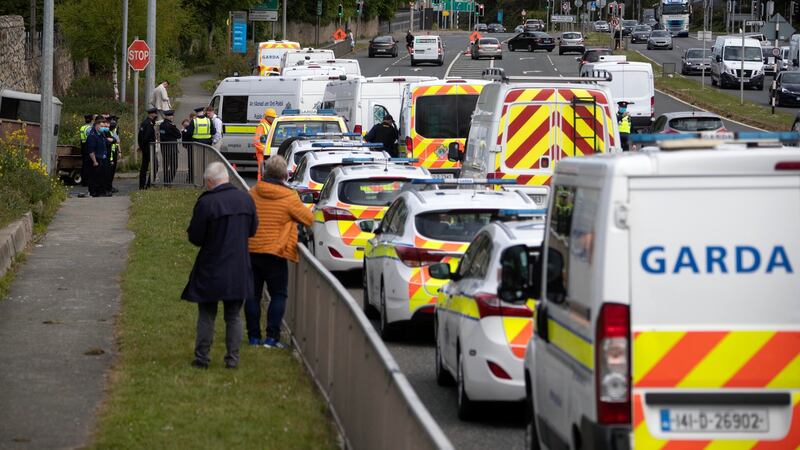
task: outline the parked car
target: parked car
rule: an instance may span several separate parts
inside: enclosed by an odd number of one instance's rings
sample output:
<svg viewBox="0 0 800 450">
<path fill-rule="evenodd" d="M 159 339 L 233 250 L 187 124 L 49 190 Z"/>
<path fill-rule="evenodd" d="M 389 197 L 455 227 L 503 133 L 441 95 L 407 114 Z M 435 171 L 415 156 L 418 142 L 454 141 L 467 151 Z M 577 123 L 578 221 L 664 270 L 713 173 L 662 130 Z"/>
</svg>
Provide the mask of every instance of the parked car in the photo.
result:
<svg viewBox="0 0 800 450">
<path fill-rule="evenodd" d="M 779 71 L 784 71 L 789 70 L 790 64 L 791 63 L 789 55 L 790 53 L 790 46 L 782 46 L 781 49 L 781 58 L 779 62 Z"/>
<path fill-rule="evenodd" d="M 372 58 L 378 55 L 384 55 L 394 57 L 398 57 L 398 48 L 397 43 L 399 42 L 390 35 L 385 35 L 383 36 L 377 36 L 370 41 L 368 51 L 368 56 Z"/>
<path fill-rule="evenodd" d="M 639 25 L 638 21 L 636 20 L 623 20 L 621 24 L 622 26 L 622 32 L 623 36 L 627 36 L 631 34 L 634 28 Z"/>
<path fill-rule="evenodd" d="M 700 48 L 691 48 L 686 50 L 681 60 L 681 71 L 682 75 L 699 74 L 703 72 L 710 72 L 711 69 L 712 53 L 711 49 L 705 49 L 705 59 L 703 56 L 704 49 Z"/>
<path fill-rule="evenodd" d="M 524 50 L 533 51 L 543 49 L 552 52 L 555 47 L 555 39 L 546 33 L 538 31 L 534 32 L 528 32 L 526 31 L 510 39 L 507 44 L 509 51 Z"/>
<path fill-rule="evenodd" d="M 479 23 L 474 26 L 474 30 L 480 32 L 487 32 L 488 28 L 487 24 Z"/>
<path fill-rule="evenodd" d="M 600 20 L 594 22 L 593 27 L 594 25 L 594 31 L 599 32 L 610 32 L 610 27 L 609 25 L 606 21 Z"/>
<path fill-rule="evenodd" d="M 772 52 L 774 48 L 771 46 L 762 46 L 761 48 L 764 65 L 764 75 L 775 75 L 778 71 L 780 59 L 775 57 Z"/>
<path fill-rule="evenodd" d="M 768 104 L 771 104 L 771 99 L 775 94 L 777 106 L 796 106 L 800 105 L 800 71 L 787 71 L 778 73 L 775 79 L 775 90 L 770 84 Z"/>
<path fill-rule="evenodd" d="M 673 43 L 671 34 L 665 30 L 653 30 L 650 34 L 647 43 L 647 49 L 650 50 L 659 48 L 673 50 Z"/>
<path fill-rule="evenodd" d="M 713 113 L 702 111 L 689 111 L 685 112 L 675 112 L 663 114 L 656 119 L 653 125 L 652 132 L 662 134 L 676 134 L 687 133 L 710 132 L 727 132 L 721 117 Z"/>
<path fill-rule="evenodd" d="M 587 63 L 594 63 L 599 61 L 600 56 L 613 54 L 612 50 L 608 48 L 590 48 L 584 50 L 583 55 L 575 59 L 580 63 L 578 68 L 580 72 L 580 67 Z"/>
<path fill-rule="evenodd" d="M 506 31 L 505 27 L 501 24 L 497 23 L 493 23 L 488 25 L 488 32 L 491 33 L 505 33 Z"/>
<path fill-rule="evenodd" d="M 582 55 L 585 49 L 585 48 L 583 35 L 579 32 L 563 32 L 559 38 L 559 55 L 570 52 L 577 52 Z"/>
<path fill-rule="evenodd" d="M 515 33 L 523 33 L 525 30 L 525 26 L 523 25 L 519 25 L 515 27 L 514 32 Z"/>
<path fill-rule="evenodd" d="M 484 57 L 488 57 L 494 59 L 502 59 L 502 47 L 499 41 L 495 38 L 483 38 L 477 39 L 472 43 L 471 54 L 471 59 L 478 59 Z"/>
<path fill-rule="evenodd" d="M 649 25 L 639 25 L 634 28 L 631 34 L 631 43 L 637 43 L 644 42 L 646 43 L 650 36 L 652 29 Z"/>
</svg>

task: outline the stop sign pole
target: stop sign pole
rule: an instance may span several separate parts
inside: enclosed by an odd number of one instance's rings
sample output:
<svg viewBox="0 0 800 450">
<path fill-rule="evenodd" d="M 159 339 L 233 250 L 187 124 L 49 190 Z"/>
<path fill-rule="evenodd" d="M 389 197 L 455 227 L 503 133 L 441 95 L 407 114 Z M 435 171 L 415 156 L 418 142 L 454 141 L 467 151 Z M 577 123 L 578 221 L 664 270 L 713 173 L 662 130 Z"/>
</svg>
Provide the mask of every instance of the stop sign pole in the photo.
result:
<svg viewBox="0 0 800 450">
<path fill-rule="evenodd" d="M 141 40 L 136 36 L 132 44 L 128 47 L 127 54 L 127 62 L 134 71 L 134 122 L 133 124 L 134 132 L 133 134 L 137 149 L 138 147 L 138 127 L 139 83 L 139 73 L 146 68 L 150 61 L 150 51 L 147 43 Z"/>
</svg>

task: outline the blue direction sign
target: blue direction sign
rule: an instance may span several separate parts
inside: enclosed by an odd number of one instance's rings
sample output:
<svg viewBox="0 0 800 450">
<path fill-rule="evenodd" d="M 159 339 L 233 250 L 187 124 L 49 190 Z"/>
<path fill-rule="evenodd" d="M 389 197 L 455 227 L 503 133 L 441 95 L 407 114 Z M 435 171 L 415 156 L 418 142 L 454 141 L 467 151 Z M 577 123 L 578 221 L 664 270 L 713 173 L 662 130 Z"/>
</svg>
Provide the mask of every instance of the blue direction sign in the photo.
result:
<svg viewBox="0 0 800 450">
<path fill-rule="evenodd" d="M 233 14 L 231 47 L 232 46 L 231 50 L 235 53 L 247 53 L 247 30 L 246 13 L 244 14 Z"/>
</svg>

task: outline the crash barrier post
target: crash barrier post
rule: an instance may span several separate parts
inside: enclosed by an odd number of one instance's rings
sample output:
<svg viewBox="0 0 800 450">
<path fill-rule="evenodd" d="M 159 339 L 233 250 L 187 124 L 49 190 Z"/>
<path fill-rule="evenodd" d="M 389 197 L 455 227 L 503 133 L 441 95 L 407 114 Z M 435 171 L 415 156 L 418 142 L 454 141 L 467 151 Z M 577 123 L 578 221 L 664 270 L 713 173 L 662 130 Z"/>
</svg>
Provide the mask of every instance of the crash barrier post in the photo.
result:
<svg viewBox="0 0 800 450">
<path fill-rule="evenodd" d="M 289 265 L 289 296 L 284 323 L 293 344 L 322 394 L 345 441 L 345 448 L 360 449 L 453 449 L 453 445 L 427 410 L 357 302 L 337 279 L 314 258 L 305 246 L 298 245 L 299 263 Z M 202 174 L 207 164 L 216 161 L 222 162 L 228 170 L 231 183 L 239 189 L 248 190 L 248 184 L 215 148 L 197 143 L 151 143 L 151 167 L 154 185 L 203 186 Z"/>
</svg>

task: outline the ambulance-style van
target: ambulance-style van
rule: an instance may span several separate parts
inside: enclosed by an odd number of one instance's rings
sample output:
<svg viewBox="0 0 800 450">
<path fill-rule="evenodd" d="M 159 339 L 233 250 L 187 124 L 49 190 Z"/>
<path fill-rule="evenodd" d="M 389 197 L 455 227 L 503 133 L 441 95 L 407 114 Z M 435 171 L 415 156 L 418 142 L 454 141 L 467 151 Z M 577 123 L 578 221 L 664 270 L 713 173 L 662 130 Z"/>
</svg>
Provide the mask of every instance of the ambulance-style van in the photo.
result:
<svg viewBox="0 0 800 450">
<path fill-rule="evenodd" d="M 332 49 L 327 49 L 303 48 L 304 49 L 289 50 L 282 56 L 280 65 L 281 69 L 298 65 L 313 63 L 319 63 L 323 61 L 335 59 L 335 55 Z"/>
<path fill-rule="evenodd" d="M 273 73 L 280 73 L 282 65 L 281 60 L 284 54 L 291 50 L 300 49 L 300 45 L 298 42 L 283 40 L 279 41 L 271 40 L 270 41 L 260 42 L 259 44 L 257 56 L 259 75 L 264 76 Z"/>
<path fill-rule="evenodd" d="M 529 448 L 634 449 L 797 449 L 800 444 L 800 210 L 800 150 L 796 147 L 752 148 L 734 144 L 723 149 L 629 153 L 587 158 L 569 158 L 556 166 L 541 262 L 527 287 L 541 300 L 536 310 L 535 331 L 526 351 L 525 371 L 528 406 L 534 420 L 528 425 Z"/>
<path fill-rule="evenodd" d="M 558 162 L 565 158 L 620 151 L 618 128 L 616 118 L 617 106 L 607 87 L 598 84 L 599 78 L 562 78 L 530 77 L 506 78 L 501 70 L 494 69 L 499 78 L 483 87 L 474 112 L 465 151 L 463 146 L 448 148 L 449 161 L 462 161 L 461 177 L 473 178 L 516 179 L 518 184 L 533 187 L 548 184 Z"/>
<path fill-rule="evenodd" d="M 448 160 L 448 147 L 453 141 L 463 146 L 469 132 L 472 115 L 480 93 L 489 80 L 454 79 L 435 80 L 408 84 L 403 92 L 399 124 L 399 141 L 405 144 L 407 156 L 420 159 L 418 164 L 441 176 L 454 177 L 459 173 L 460 163 Z"/>
<path fill-rule="evenodd" d="M 380 123 L 387 111 L 395 120 L 399 119 L 401 101 L 403 90 L 408 83 L 436 80 L 436 77 L 420 76 L 381 76 L 367 78 L 359 77 L 338 81 L 332 81 L 327 84 L 323 99 L 323 109 L 333 109 L 346 120 L 350 129 L 356 133 L 367 133 L 375 124 Z"/>
</svg>

